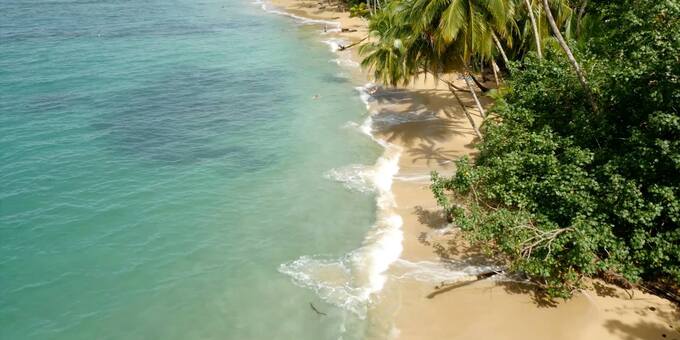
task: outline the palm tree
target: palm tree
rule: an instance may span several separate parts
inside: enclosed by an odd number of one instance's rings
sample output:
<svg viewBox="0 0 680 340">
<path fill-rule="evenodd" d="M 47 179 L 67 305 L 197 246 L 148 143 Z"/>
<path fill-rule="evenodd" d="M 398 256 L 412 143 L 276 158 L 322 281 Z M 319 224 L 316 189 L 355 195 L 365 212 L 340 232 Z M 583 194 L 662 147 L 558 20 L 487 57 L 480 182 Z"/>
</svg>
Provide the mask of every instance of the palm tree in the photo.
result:
<svg viewBox="0 0 680 340">
<path fill-rule="evenodd" d="M 436 67 L 429 69 L 436 73 L 457 70 L 464 70 L 466 84 L 482 117 L 486 116 L 485 111 L 468 77 L 473 75 L 469 70 L 469 66 L 474 58 L 489 60 L 493 59 L 494 44 L 497 49 L 503 50 L 494 41 L 495 34 L 507 35 L 509 21 L 514 15 L 514 1 L 502 0 L 414 0 L 402 9 L 406 14 L 405 20 L 411 23 L 415 31 L 426 38 L 437 56 Z"/>
<path fill-rule="evenodd" d="M 535 16 L 534 15 L 534 7 L 531 2 L 531 0 L 524 0 L 527 8 L 528 16 L 529 16 L 534 36 L 538 58 L 542 60 L 542 49 L 540 36 Z"/>
<path fill-rule="evenodd" d="M 593 111 L 597 112 L 598 110 L 595 100 L 591 91 L 584 73 L 578 62 L 575 58 L 570 48 L 561 33 L 553 16 L 549 5 L 548 0 L 543 0 L 543 6 L 547 19 L 554 34 L 560 46 L 564 51 L 576 74 L 587 96 Z"/>
<path fill-rule="evenodd" d="M 438 79 L 447 84 L 464 113 L 477 137 L 481 139 L 483 138 L 471 114 L 456 91 L 453 84 L 440 78 L 439 75 L 444 68 L 443 60 L 447 59 L 446 54 L 439 54 L 435 49 L 430 36 L 417 32 L 409 21 L 405 20 L 401 5 L 395 1 L 385 10 L 373 17 L 369 27 L 375 40 L 361 46 L 360 53 L 363 57 L 362 66 L 372 70 L 375 79 L 391 86 L 406 85 L 413 79 L 425 72 L 433 75 Z"/>
</svg>

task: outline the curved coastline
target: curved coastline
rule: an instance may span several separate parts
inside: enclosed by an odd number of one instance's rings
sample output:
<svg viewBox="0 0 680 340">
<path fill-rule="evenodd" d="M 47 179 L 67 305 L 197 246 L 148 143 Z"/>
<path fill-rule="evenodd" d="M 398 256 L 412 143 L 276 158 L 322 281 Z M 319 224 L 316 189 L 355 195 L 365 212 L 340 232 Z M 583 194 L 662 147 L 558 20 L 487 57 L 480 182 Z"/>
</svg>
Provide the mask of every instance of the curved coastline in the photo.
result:
<svg viewBox="0 0 680 340">
<path fill-rule="evenodd" d="M 324 301 L 355 313 L 361 319 L 365 319 L 371 298 L 381 291 L 387 280 L 387 271 L 394 262 L 398 260 L 402 251 L 403 234 L 401 229 L 403 222 L 402 217 L 396 213 L 397 206 L 392 190 L 393 178 L 399 171 L 399 161 L 403 147 L 389 142 L 373 133 L 373 116 L 379 111 L 372 108 L 376 100 L 368 93 L 373 84 L 369 83 L 363 86 L 355 87 L 359 96 L 366 106 L 367 116 L 361 124 L 353 123 L 347 125 L 367 136 L 384 149 L 383 153 L 373 165 L 364 165 L 352 164 L 339 169 L 331 169 L 325 174 L 326 178 L 343 184 L 348 189 L 363 192 L 369 192 L 375 194 L 376 210 L 376 220 L 367 232 L 360 247 L 338 259 L 319 258 L 313 255 L 304 255 L 294 261 L 282 264 L 278 271 L 290 276 L 297 285 L 314 290 Z M 299 14 L 286 8 L 282 10 L 267 3 L 258 2 L 265 11 L 274 14 L 287 16 L 303 24 L 323 25 L 324 29 L 320 34 L 333 35 L 321 42 L 327 44 L 332 52 L 338 56 L 333 61 L 346 71 L 351 72 L 355 81 L 363 78 L 359 71 L 355 56 L 348 51 L 341 53 L 341 46 L 354 39 L 349 35 L 340 36 L 341 27 L 348 23 L 316 18 Z M 359 18 L 354 25 L 360 25 Z"/>
<path fill-rule="evenodd" d="M 383 158 L 391 159 L 389 148 L 399 149 L 395 168 L 383 187 L 390 189 L 377 194 L 378 217 L 376 223 L 366 236 L 364 246 L 332 264 L 342 263 L 342 268 L 350 273 L 348 280 L 353 280 L 348 262 L 356 268 L 375 265 L 365 260 L 373 255 L 365 245 L 382 237 L 383 230 L 395 230 L 380 224 L 382 220 L 392 220 L 398 227 L 400 236 L 388 238 L 393 241 L 399 240 L 399 251 L 384 256 L 389 260 L 374 266 L 363 287 L 373 287 L 352 292 L 344 298 L 360 296 L 358 305 L 342 306 L 357 313 L 355 306 L 361 306 L 358 313 L 369 321 L 366 339 L 522 339 L 526 340 L 629 339 L 627 331 L 636 325 L 659 325 L 680 327 L 673 318 L 678 312 L 669 302 L 658 297 L 637 291 L 635 299 L 629 299 L 627 293 L 618 287 L 608 286 L 606 294 L 594 288 L 576 294 L 573 299 L 543 308 L 525 285 L 502 279 L 475 281 L 476 275 L 497 268 L 476 250 L 470 249 L 453 228 L 446 223 L 429 190 L 429 173 L 433 170 L 448 174 L 455 170 L 452 161 L 462 156 L 475 154 L 474 143 L 475 137 L 447 90 L 438 87 L 435 79 L 419 79 L 407 88 L 383 89 L 374 95 L 367 93 L 366 86 L 357 88 L 370 113 L 363 124 L 353 126 L 385 147 L 385 152 L 376 163 L 376 168 Z M 345 41 L 356 41 L 368 34 L 365 20 L 348 17 L 347 13 L 327 10 L 319 2 L 300 0 L 272 0 L 275 10 L 263 8 L 273 13 L 286 15 L 306 23 L 327 25 L 332 21 L 337 29 L 325 31 L 333 37 L 326 40 L 332 51 L 338 53 L 338 45 Z M 328 177 L 347 184 L 351 189 L 360 191 L 366 186 L 366 168 L 358 167 L 341 174 L 329 172 Z M 335 62 L 355 70 L 352 75 L 356 82 L 366 82 L 368 77 L 355 67 L 359 58 L 355 51 L 342 51 Z M 660 326 L 641 329 L 640 335 L 655 339 Z M 327 290 L 297 281 L 300 285 L 314 289 L 323 297 L 328 297 Z M 490 105 L 490 100 L 482 97 L 483 105 Z M 463 82 L 453 75 L 450 81 Z M 374 183 L 369 183 L 370 190 L 375 190 Z M 347 286 L 340 285 L 346 294 Z M 649 310 L 660 311 L 653 314 Z"/>
</svg>

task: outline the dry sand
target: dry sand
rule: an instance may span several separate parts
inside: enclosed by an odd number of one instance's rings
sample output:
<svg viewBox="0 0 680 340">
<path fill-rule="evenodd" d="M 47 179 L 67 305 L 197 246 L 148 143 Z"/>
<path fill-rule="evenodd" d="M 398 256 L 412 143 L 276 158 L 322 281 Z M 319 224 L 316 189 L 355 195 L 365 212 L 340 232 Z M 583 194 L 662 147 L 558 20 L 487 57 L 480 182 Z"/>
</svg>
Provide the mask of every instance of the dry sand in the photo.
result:
<svg viewBox="0 0 680 340">
<path fill-rule="evenodd" d="M 418 80 L 407 88 L 381 90 L 376 95 L 375 132 L 378 137 L 403 147 L 399 172 L 393 184 L 399 214 L 403 217 L 404 249 L 397 264 L 392 266 L 387 283 L 371 309 L 369 319 L 375 329 L 367 336 L 371 338 L 428 339 L 491 339 L 536 340 L 559 339 L 570 340 L 591 339 L 598 340 L 669 339 L 680 340 L 680 309 L 666 300 L 638 291 L 629 292 L 597 281 L 589 283 L 591 288 L 574 296 L 571 300 L 550 304 L 535 300 L 529 285 L 489 280 L 445 285 L 426 278 L 404 275 L 404 264 L 434 265 L 438 268 L 464 269 L 467 264 L 484 264 L 484 259 L 464 245 L 454 230 L 448 229 L 428 188 L 430 170 L 449 175 L 454 171 L 452 161 L 462 156 L 474 154 L 475 137 L 462 111 L 446 88 L 430 78 Z M 271 4 L 295 15 L 338 22 L 344 28 L 357 31 L 332 34 L 348 41 L 357 41 L 367 35 L 366 20 L 352 17 L 326 2 L 294 0 L 273 0 Z M 470 94 L 462 94 L 463 99 L 473 112 L 477 113 Z M 463 88 L 465 83 L 454 75 L 449 78 Z M 355 48 L 344 52 L 359 61 Z M 357 81 L 366 80 L 366 75 L 356 73 Z M 402 123 L 383 124 L 405 118 Z M 485 105 L 491 104 L 488 99 L 483 99 Z"/>
</svg>

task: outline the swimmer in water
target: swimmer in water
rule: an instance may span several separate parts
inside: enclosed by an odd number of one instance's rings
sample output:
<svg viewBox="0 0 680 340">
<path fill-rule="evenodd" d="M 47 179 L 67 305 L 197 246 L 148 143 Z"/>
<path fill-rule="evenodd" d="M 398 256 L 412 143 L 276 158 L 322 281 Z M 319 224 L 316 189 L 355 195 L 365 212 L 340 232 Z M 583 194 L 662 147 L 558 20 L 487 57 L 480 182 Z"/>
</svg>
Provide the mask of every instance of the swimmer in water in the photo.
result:
<svg viewBox="0 0 680 340">
<path fill-rule="evenodd" d="M 315 100 L 320 98 L 321 97 L 317 94 L 313 96 L 313 97 L 311 98 Z"/>
</svg>

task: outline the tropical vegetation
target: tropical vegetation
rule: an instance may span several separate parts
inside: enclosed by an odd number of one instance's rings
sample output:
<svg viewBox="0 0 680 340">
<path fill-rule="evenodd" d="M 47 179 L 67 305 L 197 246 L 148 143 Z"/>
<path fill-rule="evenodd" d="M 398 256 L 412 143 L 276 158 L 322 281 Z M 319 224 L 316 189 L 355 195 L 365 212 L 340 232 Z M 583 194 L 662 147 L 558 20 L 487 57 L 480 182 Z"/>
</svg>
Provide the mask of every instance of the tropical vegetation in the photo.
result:
<svg viewBox="0 0 680 340">
<path fill-rule="evenodd" d="M 478 156 L 457 160 L 457 170 L 450 178 L 433 172 L 431 188 L 440 206 L 467 237 L 507 264 L 508 270 L 526 276 L 551 297 L 566 297 L 581 287 L 584 278 L 598 276 L 614 277 L 625 286 L 654 281 L 676 286 L 680 281 L 680 79 L 680 2 L 669 0 L 390 0 L 375 9 L 370 18 L 371 40 L 360 48 L 364 67 L 370 69 L 377 80 L 390 85 L 406 84 L 420 76 L 434 76 L 452 91 L 477 136 Z M 487 112 L 478 99 L 479 92 L 488 90 L 476 78 L 482 68 L 493 70 L 497 86 L 494 105 Z M 484 122 L 478 127 L 472 111 L 460 99 L 461 90 L 470 93 Z M 458 87 L 442 75 L 454 72 L 465 74 L 466 88 Z"/>
</svg>

